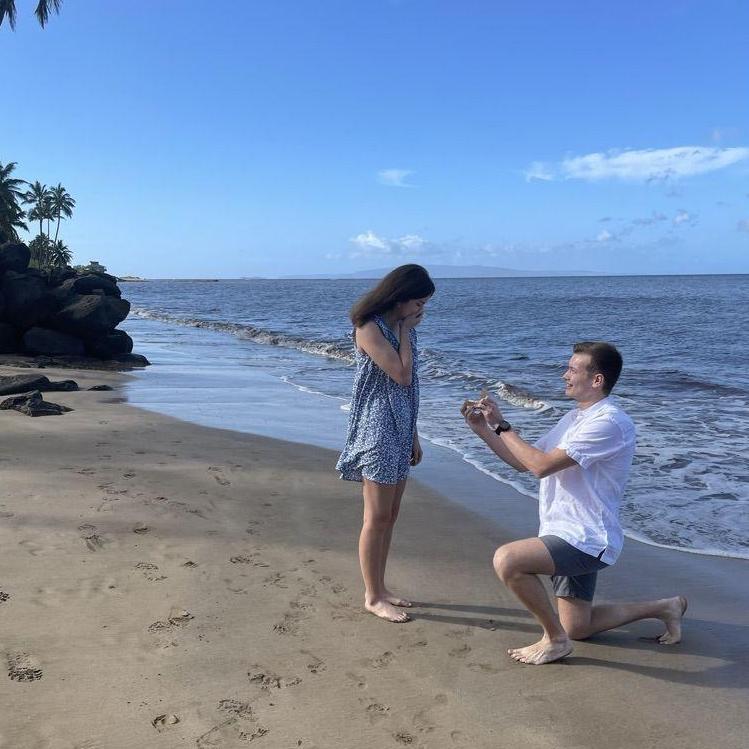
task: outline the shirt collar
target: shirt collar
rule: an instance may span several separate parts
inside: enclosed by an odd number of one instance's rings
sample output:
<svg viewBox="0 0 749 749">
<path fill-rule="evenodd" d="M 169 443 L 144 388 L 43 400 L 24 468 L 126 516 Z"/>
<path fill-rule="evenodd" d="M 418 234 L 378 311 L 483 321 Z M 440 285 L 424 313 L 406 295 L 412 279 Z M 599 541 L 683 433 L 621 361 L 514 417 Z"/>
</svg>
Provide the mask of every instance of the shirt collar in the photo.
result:
<svg viewBox="0 0 749 749">
<path fill-rule="evenodd" d="M 583 410 L 578 407 L 575 410 L 575 419 L 577 420 L 592 415 L 606 405 L 610 404 L 610 398 L 607 396 L 594 404 Z"/>
</svg>

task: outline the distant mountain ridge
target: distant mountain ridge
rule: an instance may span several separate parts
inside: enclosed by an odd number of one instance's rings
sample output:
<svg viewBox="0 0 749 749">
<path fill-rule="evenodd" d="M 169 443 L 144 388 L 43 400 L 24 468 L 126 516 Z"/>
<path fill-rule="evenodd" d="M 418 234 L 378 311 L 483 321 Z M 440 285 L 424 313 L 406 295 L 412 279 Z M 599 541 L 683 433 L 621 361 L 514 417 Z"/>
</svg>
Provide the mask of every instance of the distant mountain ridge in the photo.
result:
<svg viewBox="0 0 749 749">
<path fill-rule="evenodd" d="M 453 266 L 447 265 L 425 265 L 432 278 L 483 278 L 506 277 L 548 277 L 571 276 L 586 276 L 601 275 L 590 271 L 531 271 L 479 265 Z M 341 274 L 288 275 L 279 278 L 290 279 L 379 279 L 388 273 L 393 267 L 359 271 L 351 273 Z"/>
</svg>

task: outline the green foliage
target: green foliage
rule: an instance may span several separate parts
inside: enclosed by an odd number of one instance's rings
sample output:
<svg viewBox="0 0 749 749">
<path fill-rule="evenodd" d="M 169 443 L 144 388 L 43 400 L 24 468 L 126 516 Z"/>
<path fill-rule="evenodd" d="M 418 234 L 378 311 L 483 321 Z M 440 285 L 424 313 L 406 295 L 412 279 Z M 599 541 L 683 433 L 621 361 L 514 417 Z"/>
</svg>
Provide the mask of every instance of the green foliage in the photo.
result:
<svg viewBox="0 0 749 749">
<path fill-rule="evenodd" d="M 62 4 L 62 0 L 39 0 L 35 10 L 36 19 L 43 28 L 49 20 L 50 10 L 59 13 Z M 7 16 L 11 29 L 15 29 L 16 18 L 16 14 L 15 0 L 0 0 L 0 27 Z"/>
<path fill-rule="evenodd" d="M 0 241 L 14 240 L 18 239 L 17 229 L 27 230 L 27 226 L 24 222 L 25 214 L 21 207 L 23 197 L 22 186 L 26 184 L 23 180 L 11 176 L 16 167 L 16 162 L 11 162 L 5 165 L 0 162 Z"/>
<path fill-rule="evenodd" d="M 80 265 L 74 266 L 75 270 L 80 273 L 107 273 L 107 268 L 96 260 L 91 260 L 88 265 Z"/>
<path fill-rule="evenodd" d="M 31 255 L 30 260 L 30 267 L 42 270 L 46 270 L 52 267 L 52 246 L 47 236 L 43 234 L 39 234 L 28 244 Z"/>
</svg>

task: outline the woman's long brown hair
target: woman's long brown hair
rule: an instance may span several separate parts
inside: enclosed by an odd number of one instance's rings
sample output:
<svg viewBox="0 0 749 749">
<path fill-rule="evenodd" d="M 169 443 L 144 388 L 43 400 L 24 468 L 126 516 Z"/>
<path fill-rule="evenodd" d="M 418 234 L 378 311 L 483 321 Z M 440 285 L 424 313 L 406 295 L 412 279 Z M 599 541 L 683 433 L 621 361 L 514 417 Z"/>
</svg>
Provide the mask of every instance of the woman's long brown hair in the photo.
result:
<svg viewBox="0 0 749 749">
<path fill-rule="evenodd" d="M 398 267 L 387 274 L 376 286 L 361 297 L 353 306 L 350 312 L 350 319 L 355 327 L 360 327 L 377 315 L 381 315 L 389 311 L 398 303 L 431 296 L 435 290 L 434 284 L 428 273 L 422 266 L 415 264 L 407 264 Z"/>
</svg>

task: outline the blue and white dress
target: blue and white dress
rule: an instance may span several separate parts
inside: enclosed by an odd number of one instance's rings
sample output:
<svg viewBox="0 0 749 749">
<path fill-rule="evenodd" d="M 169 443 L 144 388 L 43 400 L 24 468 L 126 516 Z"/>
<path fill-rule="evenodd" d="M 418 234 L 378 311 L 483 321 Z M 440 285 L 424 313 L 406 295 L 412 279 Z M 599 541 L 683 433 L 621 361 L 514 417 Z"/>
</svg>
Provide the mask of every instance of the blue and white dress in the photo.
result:
<svg viewBox="0 0 749 749">
<path fill-rule="evenodd" d="M 343 480 L 360 481 L 364 478 L 381 484 L 395 484 L 408 477 L 419 404 L 418 357 L 416 332 L 412 328 L 409 333 L 413 354 L 412 383 L 408 386 L 400 385 L 374 363 L 367 354 L 355 347 L 356 368 L 346 444 L 336 466 Z M 380 316 L 372 318 L 389 343 L 398 351 L 400 341 Z"/>
</svg>

